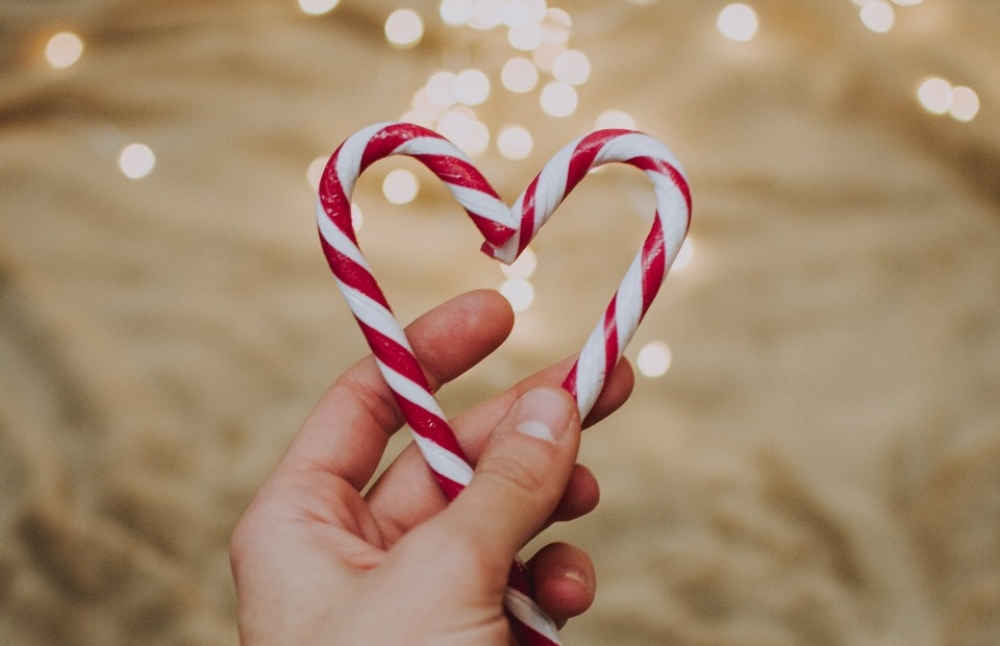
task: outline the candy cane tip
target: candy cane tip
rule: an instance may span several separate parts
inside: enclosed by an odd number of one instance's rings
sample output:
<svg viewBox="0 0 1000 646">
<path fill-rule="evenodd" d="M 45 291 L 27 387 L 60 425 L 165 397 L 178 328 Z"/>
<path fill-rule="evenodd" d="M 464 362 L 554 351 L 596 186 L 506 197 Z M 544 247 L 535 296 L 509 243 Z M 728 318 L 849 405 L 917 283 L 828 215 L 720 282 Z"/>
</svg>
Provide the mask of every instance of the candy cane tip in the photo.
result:
<svg viewBox="0 0 1000 646">
<path fill-rule="evenodd" d="M 494 245 L 488 242 L 484 242 L 481 246 L 481 251 L 488 256 L 506 265 L 510 265 L 516 260 L 518 255 L 516 246 L 507 245 L 499 246 Z"/>
</svg>

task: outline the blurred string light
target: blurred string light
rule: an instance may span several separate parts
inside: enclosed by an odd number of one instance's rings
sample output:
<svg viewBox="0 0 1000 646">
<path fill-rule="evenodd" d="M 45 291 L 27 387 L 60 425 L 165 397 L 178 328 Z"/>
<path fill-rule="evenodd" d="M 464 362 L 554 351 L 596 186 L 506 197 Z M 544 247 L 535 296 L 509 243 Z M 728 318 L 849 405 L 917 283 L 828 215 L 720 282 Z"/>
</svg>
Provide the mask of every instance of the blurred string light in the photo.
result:
<svg viewBox="0 0 1000 646">
<path fill-rule="evenodd" d="M 919 86 L 917 92 L 918 102 L 929 112 L 940 115 L 949 114 L 957 120 L 965 122 L 971 121 L 979 111 L 980 105 L 977 93 L 969 87 L 961 86 L 953 87 L 949 81 L 939 77 L 932 77 L 923 81 Z"/>
<path fill-rule="evenodd" d="M 485 73 L 477 69 L 466 69 L 456 75 L 454 80 L 453 93 L 457 101 L 469 106 L 479 105 L 486 101 L 489 96 L 491 88 L 489 79 Z"/>
<path fill-rule="evenodd" d="M 414 11 L 410 9 L 398 9 L 390 14 L 386 21 L 384 29 L 387 40 L 393 45 L 400 48 L 409 48 L 418 44 L 422 38 L 424 29 L 421 17 Z"/>
<path fill-rule="evenodd" d="M 146 145 L 141 143 L 133 143 L 126 146 L 119 152 L 118 159 L 119 170 L 129 179 L 137 180 L 147 176 L 152 171 L 155 166 L 156 160 L 155 155 L 151 149 Z"/>
<path fill-rule="evenodd" d="M 517 27 L 525 25 L 538 24 L 544 20 L 548 9 L 546 0 L 508 0 L 503 4 L 502 15 L 503 24 L 509 27 Z"/>
<path fill-rule="evenodd" d="M 759 29 L 759 21 L 755 10 L 747 4 L 741 3 L 736 3 L 725 6 L 720 12 L 716 21 L 717 28 L 722 35 L 730 40 L 737 42 L 747 42 L 753 39 Z"/>
<path fill-rule="evenodd" d="M 500 82 L 505 89 L 516 94 L 532 93 L 539 86 L 542 74 L 551 74 L 553 78 L 540 89 L 538 100 L 543 113 L 555 117 L 567 117 L 575 113 L 579 104 L 577 87 L 589 81 L 592 69 L 589 59 L 582 51 L 567 48 L 572 21 L 566 11 L 549 8 L 544 0 L 441 0 L 439 10 L 442 20 L 449 26 L 467 26 L 482 30 L 503 26 L 507 28 L 508 41 L 513 48 L 527 54 L 510 57 L 500 71 Z M 403 120 L 423 125 L 436 130 L 466 152 L 475 155 L 484 152 L 493 138 L 489 128 L 471 109 L 486 102 L 492 93 L 490 77 L 482 69 L 470 68 L 456 73 L 446 70 L 435 72 L 414 95 L 409 110 L 403 114 Z M 529 156 L 534 144 L 532 134 L 522 126 L 509 126 L 496 136 L 496 148 L 507 159 L 519 159 Z"/>
<path fill-rule="evenodd" d="M 896 14 L 893 5 L 904 7 L 916 6 L 922 4 L 923 0 L 892 0 L 891 4 L 888 0 L 851 0 L 854 4 L 860 7 L 859 15 L 862 23 L 870 30 L 877 33 L 888 33 L 895 24 Z"/>
<path fill-rule="evenodd" d="M 951 106 L 949 108 L 949 112 L 952 117 L 960 121 L 967 122 L 972 120 L 978 112 L 980 107 L 980 103 L 977 93 L 969 87 L 962 86 L 958 86 L 953 89 Z"/>
<path fill-rule="evenodd" d="M 682 270 L 688 266 L 693 258 L 694 254 L 694 247 L 690 237 L 686 237 L 682 244 L 674 261 L 671 266 L 671 270 Z"/>
<path fill-rule="evenodd" d="M 498 150 L 503 157 L 510 160 L 519 160 L 524 159 L 529 156 L 533 148 L 534 143 L 531 133 L 527 129 L 522 126 L 516 125 L 510 125 L 503 128 L 498 135 L 496 144 Z"/>
<path fill-rule="evenodd" d="M 645 376 L 651 378 L 662 376 L 669 370 L 672 362 L 672 352 L 669 346 L 663 341 L 656 340 L 645 344 L 639 351 L 635 362 L 640 373 Z"/>
<path fill-rule="evenodd" d="M 541 74 L 550 74 L 553 80 L 543 85 L 538 100 L 544 114 L 562 118 L 572 115 L 578 107 L 579 95 L 575 89 L 589 80 L 592 71 L 590 61 L 582 51 L 567 48 L 573 20 L 565 10 L 548 7 L 546 0 L 442 0 L 439 5 L 440 18 L 447 25 L 455 27 L 465 26 L 484 31 L 505 26 L 508 44 L 514 49 L 525 54 L 510 58 L 503 66 L 499 76 L 502 86 L 514 94 L 532 93 L 539 85 Z M 434 106 L 447 108 L 459 102 L 473 107 L 487 100 L 489 93 L 489 79 L 480 69 L 470 73 L 470 81 L 475 79 L 476 94 L 467 94 L 468 90 L 446 75 L 451 72 L 440 72 L 427 83 L 428 98 Z M 434 122 L 442 117 L 414 105 L 412 110 L 426 122 Z M 511 141 L 524 141 L 520 133 L 504 137 L 504 149 L 512 152 Z"/>
<path fill-rule="evenodd" d="M 529 24 L 510 28 L 508 32 L 508 42 L 515 49 L 523 51 L 533 51 L 542 45 L 544 33 L 540 24 Z"/>
<path fill-rule="evenodd" d="M 943 114 L 947 113 L 951 105 L 953 93 L 951 84 L 947 80 L 937 77 L 933 77 L 927 79 L 920 84 L 917 93 L 918 99 L 923 107 L 928 111 L 934 114 Z"/>
<path fill-rule="evenodd" d="M 505 277 L 509 279 L 528 279 L 533 275 L 537 267 L 537 258 L 533 251 L 529 248 L 525 248 L 514 262 L 510 265 L 501 265 L 501 270 Z"/>
<path fill-rule="evenodd" d="M 503 0 L 475 0 L 473 8 L 473 14 L 468 24 L 472 28 L 480 30 L 488 30 L 500 26 L 503 22 L 502 18 Z"/>
<path fill-rule="evenodd" d="M 595 129 L 624 129 L 633 130 L 637 129 L 637 124 L 634 118 L 629 114 L 621 110 L 611 109 L 603 112 L 598 116 L 595 122 Z"/>
<path fill-rule="evenodd" d="M 502 284 L 499 291 L 510 303 L 515 312 L 526 311 L 534 301 L 534 288 L 528 279 L 534 274 L 537 266 L 537 260 L 535 254 L 530 248 L 526 248 L 511 265 L 501 265 L 501 270 L 506 279 Z"/>
<path fill-rule="evenodd" d="M 572 85 L 559 81 L 553 81 L 543 87 L 540 97 L 540 104 L 543 112 L 554 117 L 568 117 L 574 113 L 578 105 L 578 94 Z"/>
<path fill-rule="evenodd" d="M 902 6 L 914 6 L 922 4 L 924 0 L 891 0 L 893 5 Z M 854 5 L 861 7 L 871 0 L 851 0 Z"/>
<path fill-rule="evenodd" d="M 506 89 L 514 93 L 525 93 L 530 92 L 537 86 L 539 78 L 539 71 L 530 60 L 522 57 L 515 57 L 508 60 L 504 65 L 501 71 L 501 82 Z"/>
<path fill-rule="evenodd" d="M 416 177 L 411 171 L 404 169 L 395 169 L 387 174 L 382 185 L 383 194 L 390 203 L 398 205 L 406 204 L 412 202 L 416 197 L 419 191 L 419 183 Z"/>
<path fill-rule="evenodd" d="M 573 85 L 581 85 L 589 79 L 591 71 L 590 61 L 584 53 L 577 50 L 568 49 L 559 53 L 553 61 L 552 74 L 556 80 Z"/>
<path fill-rule="evenodd" d="M 556 8 L 552 8 L 547 10 L 541 24 L 543 31 L 543 42 L 547 44 L 565 44 L 569 39 L 570 33 L 572 26 L 572 20 L 569 14 L 564 10 Z"/>
<path fill-rule="evenodd" d="M 442 71 L 432 74 L 426 85 L 426 95 L 429 102 L 435 106 L 446 108 L 454 105 L 457 101 L 454 90 L 456 77 L 454 73 Z"/>
<path fill-rule="evenodd" d="M 45 46 L 45 56 L 48 63 L 53 69 L 64 69 L 73 65 L 81 58 L 84 48 L 83 40 L 76 34 L 71 32 L 61 32 L 51 37 Z"/>
<path fill-rule="evenodd" d="M 555 60 L 558 56 L 566 47 L 565 43 L 544 43 L 532 52 L 532 61 L 540 72 L 551 74 Z"/>
<path fill-rule="evenodd" d="M 862 22 L 869 30 L 878 33 L 886 33 L 890 31 L 895 21 L 895 11 L 890 3 L 884 0 L 868 0 L 861 5 L 859 14 Z"/>
<path fill-rule="evenodd" d="M 958 121 L 967 122 L 975 118 L 980 108 L 980 101 L 977 93 L 971 88 L 964 86 L 953 86 L 948 80 L 938 77 L 930 77 L 925 79 L 918 85 L 916 95 L 921 106 L 930 113 L 938 115 L 948 114 Z M 895 22 L 896 11 L 893 4 L 902 7 L 911 7 L 923 4 L 923 0 L 892 0 L 892 4 L 885 0 L 852 0 L 853 4 L 860 7 L 859 15 L 864 26 L 877 33 L 886 33 L 890 31 Z"/>
<path fill-rule="evenodd" d="M 439 9 L 439 13 L 442 20 L 446 25 L 457 27 L 467 25 L 472 19 L 474 15 L 474 0 L 442 0 Z"/>
<path fill-rule="evenodd" d="M 511 278 L 504 281 L 501 285 L 499 291 L 508 301 L 515 312 L 521 312 L 526 310 L 530 307 L 534 300 L 534 289 L 531 283 L 527 279 L 519 278 Z"/>
<path fill-rule="evenodd" d="M 322 15 L 327 13 L 334 9 L 339 4 L 340 0 L 298 0 L 299 8 L 305 13 L 311 15 Z"/>
<path fill-rule="evenodd" d="M 309 164 L 306 171 L 306 181 L 313 191 L 317 191 L 324 171 L 329 158 L 328 156 L 320 156 L 313 159 Z"/>
<path fill-rule="evenodd" d="M 435 130 L 465 152 L 472 155 L 480 154 L 487 149 L 491 139 L 490 129 L 478 117 L 472 107 L 486 101 L 490 94 L 491 84 L 485 73 L 475 68 L 469 68 L 456 74 L 449 72 L 437 72 L 431 75 L 424 87 L 417 90 L 411 102 L 411 109 L 402 115 L 401 120 L 422 125 Z"/>
<path fill-rule="evenodd" d="M 467 153 L 475 155 L 484 152 L 489 145 L 490 135 L 488 127 L 482 122 L 478 120 L 474 112 L 466 106 L 458 106 L 449 110 L 438 120 L 436 128 L 439 133 Z"/>
<path fill-rule="evenodd" d="M 351 203 L 351 215 L 352 225 L 355 231 L 360 231 L 364 223 L 364 216 L 360 207 L 356 203 Z"/>
</svg>

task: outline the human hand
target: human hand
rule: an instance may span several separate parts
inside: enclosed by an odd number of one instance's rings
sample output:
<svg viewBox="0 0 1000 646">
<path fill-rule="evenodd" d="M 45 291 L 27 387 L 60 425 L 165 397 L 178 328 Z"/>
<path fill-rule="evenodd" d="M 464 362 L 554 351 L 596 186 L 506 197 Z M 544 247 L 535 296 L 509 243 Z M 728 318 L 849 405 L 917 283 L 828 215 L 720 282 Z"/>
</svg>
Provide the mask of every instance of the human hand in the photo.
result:
<svg viewBox="0 0 1000 646">
<path fill-rule="evenodd" d="M 570 359 L 540 372 L 452 420 L 453 429 L 469 459 L 477 463 L 472 483 L 449 506 L 414 444 L 407 447 L 364 496 L 391 435 L 404 421 L 371 356 L 342 375 L 322 398 L 236 527 L 231 542 L 231 559 L 238 597 L 240 635 L 243 646 L 315 645 L 504 646 L 515 644 L 502 606 L 508 571 L 517 551 L 550 522 L 576 518 L 594 509 L 600 496 L 596 480 L 586 468 L 575 464 L 581 424 L 573 399 L 558 386 L 572 364 Z M 434 389 L 475 365 L 507 339 L 514 317 L 505 300 L 494 292 L 480 291 L 462 295 L 426 314 L 407 328 L 407 335 Z M 558 542 L 544 547 L 527 564 L 539 606 L 560 623 L 587 610 L 595 594 L 594 567 L 584 551 Z M 584 425 L 592 424 L 619 407 L 631 392 L 633 377 L 627 362 L 616 367 Z"/>
</svg>

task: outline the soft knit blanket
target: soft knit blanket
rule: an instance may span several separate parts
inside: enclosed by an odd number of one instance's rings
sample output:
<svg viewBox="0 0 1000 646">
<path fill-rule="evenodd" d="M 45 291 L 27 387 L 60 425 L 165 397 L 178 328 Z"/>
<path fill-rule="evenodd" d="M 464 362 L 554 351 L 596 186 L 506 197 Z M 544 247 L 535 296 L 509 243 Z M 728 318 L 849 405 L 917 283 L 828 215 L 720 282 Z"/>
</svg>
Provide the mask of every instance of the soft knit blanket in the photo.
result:
<svg viewBox="0 0 1000 646">
<path fill-rule="evenodd" d="M 594 608 L 564 630 L 569 645 L 797 646 L 883 644 L 975 646 L 996 643 L 1000 625 L 1000 5 L 990 0 L 935 0 L 896 9 L 896 24 L 887 35 L 869 32 L 848 0 L 755 1 L 761 28 L 750 43 L 728 42 L 714 27 L 721 2 L 560 2 L 574 19 L 569 45 L 587 53 L 593 68 L 574 117 L 545 117 L 534 93 L 514 96 L 500 87 L 499 66 L 515 53 L 500 33 L 444 26 L 430 0 L 409 3 L 425 14 L 426 32 L 417 48 L 397 51 L 384 42 L 382 22 L 397 2 L 346 0 L 327 16 L 306 17 L 293 1 L 6 0 L 0 4 L 0 643 L 21 646 L 218 646 L 237 643 L 226 540 L 240 513 L 326 385 L 365 350 L 319 251 L 306 167 L 362 125 L 399 118 L 431 72 L 478 66 L 493 80 L 492 96 L 476 112 L 492 131 L 516 121 L 534 133 L 535 151 L 523 162 L 504 161 L 492 148 L 479 163 L 510 200 L 560 145 L 589 130 L 602 110 L 623 109 L 682 158 L 694 191 L 693 260 L 669 276 L 634 345 L 661 338 L 673 348 L 673 366 L 663 378 L 640 377 L 630 404 L 585 437 L 581 458 L 603 482 L 603 501 L 591 516 L 548 533 L 588 548 L 598 565 L 599 591 Z M 498 355 L 443 392 L 445 410 L 456 412 L 579 347 L 645 233 L 652 199 L 642 174 L 613 168 L 589 177 L 537 240 L 536 300 Z M 476 234 L 444 191 L 414 164 L 385 162 L 363 177 L 357 193 L 366 252 L 403 319 L 466 289 L 500 285 L 497 266 L 476 254 Z M 970 123 L 928 113 L 917 102 L 917 85 L 932 74 L 977 91 L 982 108 Z M 380 195 L 381 177 L 395 166 L 418 170 L 422 193 L 411 206 L 391 206 Z M 65 71 L 47 68 L 42 53 L 47 37 L 65 28 L 82 35 L 84 56 Z M 132 140 L 150 145 L 158 160 L 150 176 L 133 182 L 117 171 L 116 152 Z M 634 236 L 613 236 L 623 217 L 634 222 Z"/>
</svg>

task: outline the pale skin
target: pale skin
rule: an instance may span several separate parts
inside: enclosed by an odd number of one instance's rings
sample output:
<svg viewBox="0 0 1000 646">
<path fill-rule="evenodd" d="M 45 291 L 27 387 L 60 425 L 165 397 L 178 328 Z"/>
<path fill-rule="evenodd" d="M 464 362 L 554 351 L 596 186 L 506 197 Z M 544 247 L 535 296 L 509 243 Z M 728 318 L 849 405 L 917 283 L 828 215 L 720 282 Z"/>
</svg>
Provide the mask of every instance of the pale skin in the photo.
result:
<svg viewBox="0 0 1000 646">
<path fill-rule="evenodd" d="M 410 646 L 511 646 L 516 643 L 503 610 L 503 595 L 511 562 L 522 547 L 550 523 L 580 517 L 596 507 L 600 493 L 594 475 L 576 462 L 581 430 L 617 409 L 632 392 L 632 370 L 624 361 L 613 371 L 591 414 L 582 425 L 572 398 L 558 386 L 572 364 L 571 358 L 542 371 L 450 421 L 476 471 L 471 485 L 449 506 L 413 445 L 404 450 L 365 495 L 361 493 L 372 479 L 390 437 L 404 422 L 371 357 L 353 366 L 327 390 L 239 522 L 231 540 L 231 560 L 238 595 L 240 637 L 242 646 L 355 646 L 365 644 L 406 644 Z M 424 315 L 407 328 L 407 335 L 434 389 L 468 370 L 499 346 L 511 331 L 514 317 L 506 301 L 495 292 L 479 291 L 459 296 Z M 553 542 L 527 562 L 539 605 L 560 624 L 586 610 L 595 598 L 594 566 L 586 552 L 567 544 Z"/>
</svg>

